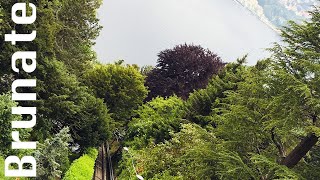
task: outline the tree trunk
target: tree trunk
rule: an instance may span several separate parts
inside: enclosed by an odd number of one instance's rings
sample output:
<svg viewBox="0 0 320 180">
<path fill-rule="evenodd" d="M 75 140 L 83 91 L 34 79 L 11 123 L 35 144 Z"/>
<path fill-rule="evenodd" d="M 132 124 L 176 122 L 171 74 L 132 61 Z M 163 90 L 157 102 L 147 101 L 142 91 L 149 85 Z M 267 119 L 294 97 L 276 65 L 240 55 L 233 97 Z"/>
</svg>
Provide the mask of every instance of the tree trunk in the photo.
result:
<svg viewBox="0 0 320 180">
<path fill-rule="evenodd" d="M 308 151 L 310 151 L 313 146 L 318 142 L 318 137 L 314 134 L 309 134 L 308 136 L 301 140 L 301 142 L 291 151 L 289 155 L 285 157 L 281 163 L 283 165 L 288 166 L 286 167 L 291 168 L 293 167 L 306 155 Z"/>
</svg>

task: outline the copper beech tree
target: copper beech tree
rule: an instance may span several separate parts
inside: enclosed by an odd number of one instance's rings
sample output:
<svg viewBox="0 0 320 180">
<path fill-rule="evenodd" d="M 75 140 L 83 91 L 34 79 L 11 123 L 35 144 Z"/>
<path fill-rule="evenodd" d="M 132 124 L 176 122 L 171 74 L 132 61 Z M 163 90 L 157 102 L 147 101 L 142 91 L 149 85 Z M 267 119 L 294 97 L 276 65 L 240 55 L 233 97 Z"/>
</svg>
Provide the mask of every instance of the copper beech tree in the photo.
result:
<svg viewBox="0 0 320 180">
<path fill-rule="evenodd" d="M 150 91 L 147 100 L 151 100 L 153 98 L 157 96 L 167 97 L 175 94 L 185 100 L 189 95 L 189 93 L 196 89 L 203 88 L 207 85 L 209 80 L 213 74 L 217 74 L 220 69 L 226 64 L 222 62 L 220 57 L 216 54 L 207 49 L 202 48 L 201 46 L 183 44 L 177 46 L 172 49 L 168 49 L 160 52 L 158 55 L 158 59 L 157 64 L 153 70 L 149 72 L 146 80 L 146 84 Z"/>
</svg>

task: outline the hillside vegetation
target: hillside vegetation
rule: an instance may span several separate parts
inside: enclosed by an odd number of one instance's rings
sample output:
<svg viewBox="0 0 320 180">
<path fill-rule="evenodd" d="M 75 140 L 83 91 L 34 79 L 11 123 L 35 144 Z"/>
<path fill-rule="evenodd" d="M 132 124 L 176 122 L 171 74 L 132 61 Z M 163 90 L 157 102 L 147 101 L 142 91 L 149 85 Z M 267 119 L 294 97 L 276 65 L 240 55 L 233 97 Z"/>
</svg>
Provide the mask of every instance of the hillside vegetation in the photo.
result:
<svg viewBox="0 0 320 180">
<path fill-rule="evenodd" d="M 245 66 L 246 56 L 240 58 L 232 63 L 225 63 L 215 52 L 193 44 L 181 44 L 159 52 L 156 67 L 130 65 L 121 60 L 114 63 L 104 64 L 98 60 L 92 48 L 101 28 L 96 13 L 102 0 L 29 0 L 37 6 L 38 17 L 34 25 L 13 25 L 11 18 L 11 8 L 15 0 L 0 1 L 0 33 L 4 35 L 14 30 L 21 34 L 37 29 L 37 38 L 34 42 L 12 44 L 5 41 L 2 35 L 0 39 L 0 126 L 0 169 L 4 168 L 4 157 L 11 155 L 33 155 L 37 160 L 38 177 L 33 179 L 48 180 L 91 179 L 94 171 L 94 162 L 98 154 L 96 150 L 101 144 L 107 141 L 111 144 L 113 165 L 118 179 L 132 179 L 138 175 L 150 180 L 187 179 L 193 180 L 214 179 L 255 179 L 260 180 L 283 179 L 299 179 L 318 180 L 320 176 L 320 124 L 319 120 L 320 112 L 320 10 L 316 7 L 311 13 L 312 19 L 299 24 L 292 22 L 281 30 L 282 42 L 268 49 L 273 53 L 269 58 L 260 61 L 254 66 Z M 38 141 L 36 150 L 17 151 L 11 149 L 11 121 L 26 119 L 30 117 L 11 114 L 11 108 L 19 106 L 37 106 L 37 125 L 32 129 L 19 130 L 21 141 Z M 16 73 L 11 72 L 11 57 L 13 52 L 37 50 L 37 70 L 30 74 L 24 72 Z M 16 79 L 29 79 L 37 78 L 37 88 L 20 88 L 21 92 L 37 92 L 37 100 L 30 102 L 15 102 L 11 100 L 11 84 Z M 0 179 L 5 179 L 1 170 Z"/>
</svg>

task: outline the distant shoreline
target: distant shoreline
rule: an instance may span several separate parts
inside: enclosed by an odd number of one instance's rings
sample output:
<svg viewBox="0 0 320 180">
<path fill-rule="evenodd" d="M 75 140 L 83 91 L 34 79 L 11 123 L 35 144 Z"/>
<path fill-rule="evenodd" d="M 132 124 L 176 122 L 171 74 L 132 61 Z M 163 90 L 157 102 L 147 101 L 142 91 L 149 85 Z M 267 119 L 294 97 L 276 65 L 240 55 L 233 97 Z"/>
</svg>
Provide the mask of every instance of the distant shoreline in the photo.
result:
<svg viewBox="0 0 320 180">
<path fill-rule="evenodd" d="M 248 8 L 244 5 L 238 0 L 232 0 L 235 2 L 246 9 L 247 10 L 260 20 L 260 21 L 266 25 L 274 31 L 279 34 L 280 34 L 281 31 L 272 25 L 270 21 L 269 23 L 264 21 L 261 17 L 256 14 L 255 12 Z"/>
</svg>

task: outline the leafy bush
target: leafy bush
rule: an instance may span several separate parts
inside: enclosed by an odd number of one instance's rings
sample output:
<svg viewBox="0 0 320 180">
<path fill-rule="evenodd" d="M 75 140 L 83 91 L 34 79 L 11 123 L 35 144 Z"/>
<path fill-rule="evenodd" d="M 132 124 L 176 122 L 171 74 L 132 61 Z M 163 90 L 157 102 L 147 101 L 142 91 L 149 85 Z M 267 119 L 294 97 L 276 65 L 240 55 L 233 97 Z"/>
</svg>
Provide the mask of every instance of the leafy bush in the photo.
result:
<svg viewBox="0 0 320 180">
<path fill-rule="evenodd" d="M 3 180 L 14 180 L 17 178 L 13 178 L 5 177 L 4 171 L 5 167 L 4 168 L 5 164 L 5 161 L 3 157 L 1 155 L 0 158 L 0 170 L 1 168 L 0 175 L 0 179 Z M 20 178 L 20 180 L 25 180 L 25 178 Z"/>
<path fill-rule="evenodd" d="M 174 136 L 170 140 L 155 145 L 151 145 L 143 149 L 138 150 L 130 148 L 131 157 L 128 153 L 124 154 L 121 164 L 122 171 L 120 172 L 119 179 L 126 177 L 133 176 L 135 171 L 132 168 L 131 161 L 135 162 L 137 171 L 145 178 L 154 180 L 175 179 L 219 179 L 219 177 L 229 175 L 228 172 L 222 172 L 230 168 L 234 169 L 233 173 L 237 175 L 241 179 L 249 179 L 251 178 L 249 170 L 246 170 L 246 167 L 236 153 L 233 154 L 224 147 L 222 145 L 222 141 L 214 136 L 214 134 L 209 132 L 195 124 L 182 124 L 182 128 L 180 132 L 172 134 Z M 229 180 L 233 178 L 225 178 Z"/>
<path fill-rule="evenodd" d="M 87 154 L 85 154 L 78 159 L 74 161 L 68 171 L 67 171 L 63 180 L 87 180 L 92 179 L 94 173 L 94 169 L 95 161 L 98 155 L 98 151 L 95 149 L 89 149 L 87 152 Z"/>
<path fill-rule="evenodd" d="M 139 108 L 136 112 L 137 114 L 135 118 L 129 123 L 127 132 L 128 140 L 134 140 L 126 145 L 132 147 L 139 148 L 147 146 L 151 142 L 156 143 L 163 142 L 171 137 L 169 132 L 176 132 L 180 130 L 180 125 L 182 121 L 183 113 L 183 102 L 180 97 L 174 96 L 166 98 L 158 97 L 147 103 L 139 107 Z"/>
</svg>

